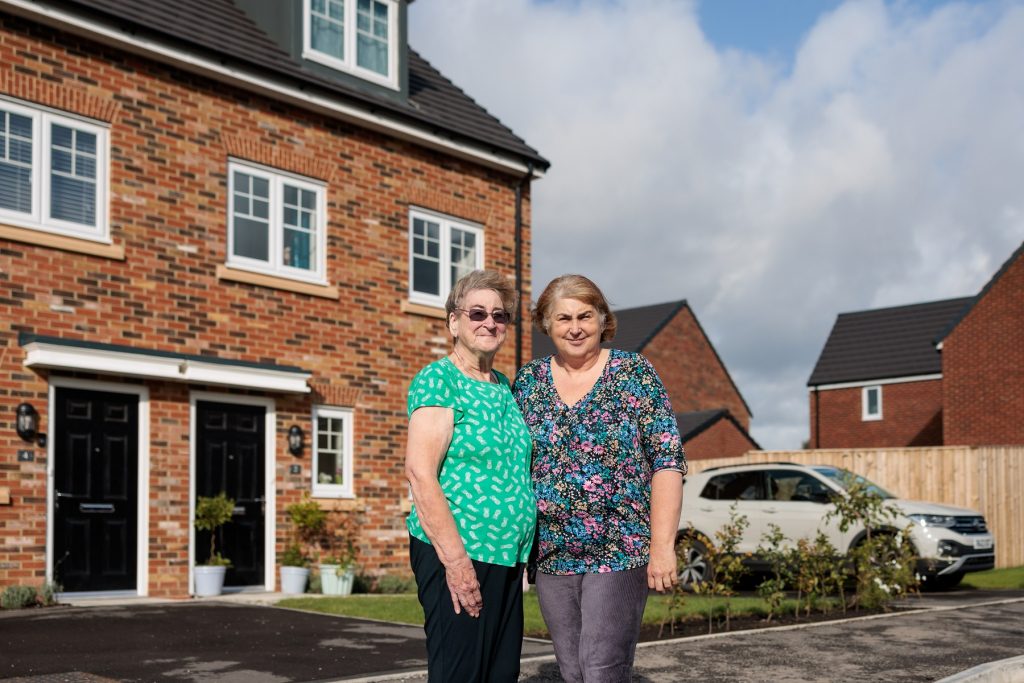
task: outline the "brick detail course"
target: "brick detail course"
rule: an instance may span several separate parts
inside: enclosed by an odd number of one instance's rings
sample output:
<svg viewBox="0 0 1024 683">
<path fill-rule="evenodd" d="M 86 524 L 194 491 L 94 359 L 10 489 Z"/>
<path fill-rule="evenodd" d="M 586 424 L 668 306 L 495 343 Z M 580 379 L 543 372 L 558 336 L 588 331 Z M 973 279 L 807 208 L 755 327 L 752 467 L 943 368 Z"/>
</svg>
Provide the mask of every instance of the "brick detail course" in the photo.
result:
<svg viewBox="0 0 1024 683">
<path fill-rule="evenodd" d="M 745 429 L 749 429 L 751 416 L 727 372 L 688 306 L 684 306 L 658 333 L 642 351 L 658 372 L 671 399 L 673 411 L 677 413 L 725 407 Z"/>
<path fill-rule="evenodd" d="M 483 224 L 486 266 L 510 275 L 514 272 L 515 177 L 246 92 L 9 15 L 0 15 L 0 62 L 6 66 L 0 86 L 10 95 L 110 121 L 110 236 L 125 247 L 124 262 L 0 239 L 0 318 L 10 323 L 0 332 L 1 485 L 11 489 L 13 504 L 0 507 L 0 585 L 40 582 L 45 574 L 47 492 L 45 451 L 37 448 L 34 462 L 16 462 L 15 452 L 23 447 L 10 422 L 19 401 L 31 400 L 47 423 L 47 374 L 25 370 L 18 331 L 183 353 L 297 366 L 313 373 L 311 395 L 271 395 L 276 405 L 276 475 L 267 490 L 276 496 L 277 552 L 281 552 L 291 533 L 283 510 L 311 489 L 309 448 L 300 460 L 287 453 L 286 434 L 291 423 L 309 423 L 314 402 L 355 408 L 354 485 L 359 502 L 359 563 L 366 572 L 408 574 L 404 464 L 407 386 L 414 372 L 450 349 L 443 319 L 401 312 L 408 290 L 408 206 L 411 201 Z M 326 263 L 328 281 L 338 289 L 338 301 L 216 278 L 226 253 L 227 150 L 259 156 L 259 162 L 330 179 L 326 193 L 328 215 Z M 151 397 L 149 595 L 180 596 L 188 593 L 189 391 L 225 389 L 146 381 Z M 524 303 L 530 301 L 530 192 L 523 192 Z M 514 377 L 514 327 L 496 367 Z M 289 474 L 291 464 L 301 464 L 302 474 Z M 529 333 L 522 344 L 529 359 Z"/>
<path fill-rule="evenodd" d="M 714 424 L 700 433 L 685 444 L 686 456 L 688 460 L 694 460 L 724 457 L 737 457 L 757 448 L 735 424 L 727 419 L 720 419 Z"/>
<path fill-rule="evenodd" d="M 77 87 L 69 87 L 8 70 L 0 72 L 0 93 L 29 102 L 43 105 L 109 123 L 114 121 L 118 113 L 119 103 L 112 99 L 106 99 L 96 94 L 91 94 Z"/>
<path fill-rule="evenodd" d="M 811 448 L 888 447 L 929 446 L 943 444 L 942 426 L 943 422 L 942 379 L 882 385 L 882 420 L 862 421 L 862 387 L 820 390 L 816 399 L 814 391 L 808 392 L 811 411 L 811 435 L 809 444 Z"/>
<path fill-rule="evenodd" d="M 1024 255 L 1020 255 L 1008 268 L 943 342 L 943 394 L 945 410 L 944 431 L 944 445 L 1009 445 L 1024 444 L 1024 317 Z"/>
</svg>

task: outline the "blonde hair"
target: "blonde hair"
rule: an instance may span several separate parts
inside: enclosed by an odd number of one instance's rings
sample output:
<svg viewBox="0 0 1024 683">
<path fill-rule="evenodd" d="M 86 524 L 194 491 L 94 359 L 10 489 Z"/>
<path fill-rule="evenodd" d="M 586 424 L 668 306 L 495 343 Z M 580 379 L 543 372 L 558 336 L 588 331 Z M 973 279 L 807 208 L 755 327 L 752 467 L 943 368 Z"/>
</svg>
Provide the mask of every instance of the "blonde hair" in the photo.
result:
<svg viewBox="0 0 1024 683">
<path fill-rule="evenodd" d="M 576 274 L 566 274 L 556 278 L 547 285 L 541 294 L 532 312 L 532 319 L 535 326 L 549 336 L 551 307 L 560 299 L 571 298 L 592 306 L 596 309 L 602 330 L 601 341 L 605 342 L 613 339 L 617 329 L 617 320 L 611 310 L 607 300 L 595 283 L 585 276 Z"/>
</svg>

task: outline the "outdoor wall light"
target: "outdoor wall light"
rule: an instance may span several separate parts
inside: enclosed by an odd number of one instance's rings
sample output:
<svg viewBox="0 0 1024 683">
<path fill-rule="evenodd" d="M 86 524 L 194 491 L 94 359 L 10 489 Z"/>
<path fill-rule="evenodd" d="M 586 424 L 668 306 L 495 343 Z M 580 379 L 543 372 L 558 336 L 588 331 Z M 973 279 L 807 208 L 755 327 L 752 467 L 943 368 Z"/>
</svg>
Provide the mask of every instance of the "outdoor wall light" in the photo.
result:
<svg viewBox="0 0 1024 683">
<path fill-rule="evenodd" d="M 39 414 L 31 404 L 24 402 L 17 406 L 16 413 L 16 431 L 19 437 L 25 441 L 30 442 L 34 441 L 38 433 L 39 419 Z"/>
<path fill-rule="evenodd" d="M 291 454 L 295 456 L 299 456 L 302 455 L 304 434 L 301 428 L 297 425 L 294 425 L 289 428 L 287 439 L 288 443 L 288 449 Z"/>
</svg>

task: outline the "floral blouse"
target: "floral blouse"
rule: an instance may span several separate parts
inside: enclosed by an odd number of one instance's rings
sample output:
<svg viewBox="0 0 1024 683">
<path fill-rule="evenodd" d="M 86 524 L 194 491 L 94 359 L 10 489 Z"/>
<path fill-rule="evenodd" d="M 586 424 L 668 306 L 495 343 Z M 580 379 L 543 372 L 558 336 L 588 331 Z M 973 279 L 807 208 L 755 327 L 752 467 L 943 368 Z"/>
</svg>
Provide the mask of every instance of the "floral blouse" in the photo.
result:
<svg viewBox="0 0 1024 683">
<path fill-rule="evenodd" d="M 612 349 L 605 367 L 591 391 L 570 408 L 561 400 L 552 381 L 550 356 L 532 361 L 518 372 L 513 391 L 534 441 L 532 476 L 538 511 L 537 568 L 543 573 L 564 575 L 629 570 L 649 563 L 651 478 L 655 472 L 669 468 L 685 473 L 687 467 L 676 420 L 664 386 L 650 362 L 639 354 Z"/>
</svg>

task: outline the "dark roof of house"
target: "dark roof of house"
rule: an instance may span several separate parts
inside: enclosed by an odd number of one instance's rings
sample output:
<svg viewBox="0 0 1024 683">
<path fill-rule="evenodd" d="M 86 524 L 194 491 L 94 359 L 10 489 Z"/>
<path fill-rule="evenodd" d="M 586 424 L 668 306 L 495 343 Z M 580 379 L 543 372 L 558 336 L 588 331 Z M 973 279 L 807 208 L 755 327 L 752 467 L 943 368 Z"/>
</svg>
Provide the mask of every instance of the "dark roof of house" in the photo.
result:
<svg viewBox="0 0 1024 683">
<path fill-rule="evenodd" d="M 809 380 L 808 386 L 933 374 L 942 373 L 941 356 L 935 345 L 940 334 L 963 309 L 974 301 L 974 296 L 933 302 L 839 314 Z"/>
<path fill-rule="evenodd" d="M 985 285 L 976 297 L 972 297 L 969 304 L 963 307 L 959 313 L 953 318 L 937 338 L 936 342 L 941 342 L 951 333 L 960 322 L 970 314 L 976 304 L 983 299 L 992 288 L 996 284 L 1018 259 L 1024 257 L 1024 243 L 1022 243 L 1004 263 L 1001 267 Z"/>
<path fill-rule="evenodd" d="M 265 79 L 274 80 L 327 96 L 354 102 L 363 108 L 388 114 L 444 136 L 473 142 L 522 159 L 540 169 L 547 169 L 549 162 L 412 50 L 408 51 L 409 95 L 407 104 L 324 77 L 305 68 L 302 61 L 292 57 L 230 0 L 179 0 L 169 3 L 164 0 L 67 0 L 67 4 L 93 18 L 100 17 L 134 33 L 162 37 Z"/>
<path fill-rule="evenodd" d="M 601 345 L 606 348 L 613 348 L 642 354 L 644 349 L 654 338 L 679 312 L 688 307 L 688 302 L 684 299 L 675 301 L 632 308 L 615 310 L 617 325 L 616 337 L 612 340 Z M 532 354 L 535 359 L 554 354 L 555 348 L 549 336 L 533 327 L 532 336 Z M 747 410 L 748 414 L 753 414 L 707 335 L 694 314 L 694 320 L 737 394 Z"/>
<path fill-rule="evenodd" d="M 725 419 L 733 423 L 736 428 L 757 450 L 762 450 L 759 445 L 726 408 L 676 413 L 677 422 L 683 445 L 721 420 Z"/>
</svg>

